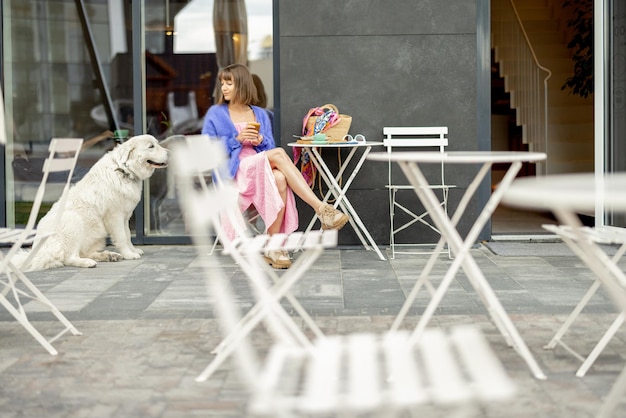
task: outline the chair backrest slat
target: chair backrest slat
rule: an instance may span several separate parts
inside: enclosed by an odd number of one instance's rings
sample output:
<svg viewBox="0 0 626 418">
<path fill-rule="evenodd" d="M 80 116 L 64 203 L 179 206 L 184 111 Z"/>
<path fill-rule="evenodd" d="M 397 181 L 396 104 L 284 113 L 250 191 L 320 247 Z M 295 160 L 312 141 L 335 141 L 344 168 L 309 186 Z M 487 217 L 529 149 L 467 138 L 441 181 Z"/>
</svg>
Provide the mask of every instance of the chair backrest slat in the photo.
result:
<svg viewBox="0 0 626 418">
<path fill-rule="evenodd" d="M 384 146 L 389 147 L 443 147 L 448 146 L 448 128 L 443 125 L 438 127 L 387 127 L 383 128 L 383 133 L 384 137 L 383 142 Z"/>
<path fill-rule="evenodd" d="M 54 172 L 60 172 L 67 171 L 71 170 L 74 166 L 75 162 L 73 157 L 64 157 L 62 158 L 46 159 L 43 166 L 43 171 Z"/>
<path fill-rule="evenodd" d="M 458 368 L 454 353 L 450 343 L 442 329 L 431 329 L 429 332 L 424 334 L 418 344 L 423 357 L 423 363 L 430 383 L 431 391 L 431 395 L 435 402 L 444 404 L 449 403 L 468 401 L 472 399 L 472 393 L 466 384 L 460 369 Z"/>
<path fill-rule="evenodd" d="M 460 361 L 473 384 L 473 388 L 482 400 L 506 399 L 513 395 L 515 388 L 513 384 L 505 384 L 509 381 L 506 373 L 500 362 L 494 361 L 495 355 L 478 329 L 472 326 L 457 326 L 451 330 L 450 337 L 454 344 L 459 354 Z"/>
<path fill-rule="evenodd" d="M 60 216 L 64 208 L 65 198 L 68 191 L 74 170 L 83 141 L 81 138 L 52 138 L 48 148 L 48 156 L 44 162 L 42 170 L 43 172 L 42 180 L 36 193 L 31 212 L 26 228 L 27 230 L 33 228 L 36 220 L 36 214 L 38 213 L 42 203 L 48 177 L 50 172 L 63 172 L 67 171 L 67 176 L 65 182 L 65 186 L 59 200 L 60 210 L 57 211 L 57 217 Z"/>
<path fill-rule="evenodd" d="M 356 333 L 346 337 L 348 350 L 351 354 L 346 361 L 349 365 L 349 369 L 348 384 L 349 390 L 347 402 L 351 408 L 374 408 L 381 403 L 381 374 L 379 356 L 378 350 L 379 346 L 377 341 L 378 337 L 376 334 Z"/>
<path fill-rule="evenodd" d="M 49 174 L 51 172 L 63 171 L 67 173 L 63 190 L 57 204 L 57 222 L 63 211 L 66 197 L 69 189 L 74 169 L 82 146 L 83 140 L 79 138 L 64 138 L 66 139 L 53 138 L 48 145 L 48 155 L 45 161 L 42 169 L 43 175 L 35 194 L 27 222 L 21 231 L 20 235 L 15 238 L 10 249 L 5 256 L 0 267 L 0 271 L 5 268 L 5 263 L 10 260 L 26 241 L 33 238 L 38 215 L 41 208 Z M 29 266 L 25 265 L 21 267 L 25 269 Z"/>
<path fill-rule="evenodd" d="M 49 154 L 43 165 L 43 175 L 41 184 L 37 191 L 33 205 L 33 210 L 38 212 L 42 202 L 49 173 L 54 172 L 67 172 L 67 175 L 62 193 L 56 204 L 58 206 L 55 217 L 55 224 L 58 224 L 65 209 L 65 203 L 73 175 L 83 143 L 83 138 L 53 138 L 49 145 Z M 30 229 L 34 227 L 34 220 L 29 219 L 26 229 Z"/>
<path fill-rule="evenodd" d="M 448 129 L 446 126 L 424 127 L 383 127 L 383 134 L 387 136 L 388 135 L 394 136 L 401 135 L 407 136 L 408 135 L 432 135 L 430 136 L 439 135 L 448 135 Z"/>
<path fill-rule="evenodd" d="M 448 145 L 448 126 L 435 126 L 433 127 L 383 127 L 383 133 L 384 137 L 383 144 L 386 148 L 388 153 L 390 154 L 400 148 L 405 148 L 408 150 L 414 148 L 437 148 L 439 152 L 443 153 Z M 394 185 L 393 162 L 388 162 L 388 185 Z M 441 186 L 445 184 L 444 162 L 441 162 L 440 167 L 441 178 L 440 182 Z M 400 184 L 394 184 L 397 186 L 403 186 Z"/>
<path fill-rule="evenodd" d="M 50 145 L 49 150 L 54 153 L 68 153 L 72 155 L 80 149 L 80 146 L 77 151 L 76 141 L 81 141 L 81 148 L 83 139 L 81 138 L 53 138 Z"/>
<path fill-rule="evenodd" d="M 400 138 L 394 137 L 396 138 L 385 138 L 383 142 L 386 147 L 429 147 L 443 147 L 448 146 L 448 138 L 426 138 L 412 137 Z"/>
<path fill-rule="evenodd" d="M 340 392 L 341 377 L 340 373 L 342 361 L 340 348 L 341 344 L 340 338 L 334 337 L 330 337 L 316 341 L 316 349 L 309 363 L 309 367 L 307 373 L 307 379 L 304 383 L 302 403 L 305 408 L 310 411 L 332 411 L 337 404 L 337 397 Z"/>
<path fill-rule="evenodd" d="M 386 335 L 383 344 L 385 352 L 385 361 L 389 376 L 394 376 L 388 383 L 389 387 L 390 395 L 398 405 L 410 405 L 416 403 L 422 403 L 428 401 L 428 394 L 425 389 L 425 383 L 421 378 L 422 375 L 415 359 L 415 351 L 408 348 L 408 343 L 409 333 L 405 331 L 399 331 Z"/>
</svg>

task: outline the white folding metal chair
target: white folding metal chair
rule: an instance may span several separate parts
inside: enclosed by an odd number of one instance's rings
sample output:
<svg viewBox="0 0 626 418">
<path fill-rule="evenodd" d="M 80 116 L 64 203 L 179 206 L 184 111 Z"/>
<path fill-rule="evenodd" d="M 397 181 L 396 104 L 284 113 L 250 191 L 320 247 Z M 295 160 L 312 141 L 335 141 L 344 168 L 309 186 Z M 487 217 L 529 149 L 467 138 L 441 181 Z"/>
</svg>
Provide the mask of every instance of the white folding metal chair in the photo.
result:
<svg viewBox="0 0 626 418">
<path fill-rule="evenodd" d="M 174 92 L 169 92 L 167 95 L 167 104 L 170 122 L 173 129 L 185 122 L 198 120 L 198 111 L 195 92 L 190 90 L 187 95 L 187 103 L 182 106 L 176 106 Z"/>
<path fill-rule="evenodd" d="M 200 187 L 207 191 L 222 179 L 219 172 L 213 172 L 213 170 L 209 170 L 207 171 L 197 173 L 197 182 Z M 210 145 L 207 145 L 210 140 L 209 136 L 205 134 L 200 134 L 196 135 L 186 135 L 185 138 L 186 142 L 189 147 L 199 147 L 198 150 L 209 152 L 211 149 Z M 244 217 L 248 225 L 254 233 L 261 234 L 262 232 L 258 225 L 260 222 L 260 214 L 253 207 L 244 213 Z M 219 242 L 219 236 L 216 234 L 212 245 L 209 254 L 213 254 Z M 209 184 L 208 180 L 211 180 L 211 184 Z"/>
<path fill-rule="evenodd" d="M 428 329 L 416 345 L 412 346 L 408 343 L 410 333 L 403 331 L 383 334 L 363 333 L 328 336 L 316 339 L 311 346 L 300 346 L 285 338 L 272 343 L 263 364 L 248 333 L 238 333 L 240 339 L 234 347 L 234 362 L 250 395 L 247 414 L 254 416 L 288 417 L 295 416 L 366 416 L 395 417 L 409 410 L 416 417 L 420 407 L 448 409 L 466 416 L 494 402 L 509 400 L 514 394 L 516 388 L 480 331 L 475 326 L 461 325 L 448 329 Z M 214 301 L 218 318 L 224 334 L 228 336 L 238 329 L 242 320 L 232 291 L 215 257 L 207 255 L 211 242 L 204 223 L 189 219 L 202 212 L 199 207 L 188 219 L 193 228 L 194 242 L 202 259 L 209 291 Z M 270 289 L 261 286 L 256 294 L 264 303 L 260 307 L 265 313 L 264 319 L 274 318 L 269 312 L 280 310 L 276 299 Z M 287 336 L 290 332 L 282 321 L 275 321 L 267 327 Z"/>
<path fill-rule="evenodd" d="M 405 331 L 384 334 L 362 333 L 328 336 L 318 340 L 309 348 L 279 342 L 272 345 L 262 366 L 248 336 L 235 348 L 236 364 L 250 393 L 249 413 L 254 416 L 366 416 L 395 417 L 407 411 L 417 414 L 420 406 L 445 408 L 471 416 L 472 408 L 510 399 L 514 393 L 514 385 L 479 330 L 475 326 L 463 325 L 446 330 L 437 328 L 427 330 L 417 345 L 411 347 L 408 343 L 409 334 Z M 209 268 L 207 275 L 216 304 L 217 314 L 225 330 L 237 325 L 238 319 L 233 296 L 225 280 L 216 274 L 216 268 Z"/>
<path fill-rule="evenodd" d="M 611 258 L 612 264 L 617 264 L 626 251 L 626 232 L 621 228 L 610 227 L 606 226 L 593 228 L 589 227 L 582 227 L 575 233 L 570 226 L 547 224 L 543 228 L 559 236 L 577 256 L 590 267 L 592 271 L 597 271 L 597 267 L 590 265 L 597 263 L 596 259 L 586 254 L 580 243 L 581 238 L 597 244 L 620 244 L 619 248 Z M 566 333 L 600 287 L 600 281 L 597 277 L 583 297 L 551 340 L 544 348 L 553 349 L 559 344 L 583 363 L 576 372 L 576 376 L 583 377 L 624 322 L 626 318 L 626 314 L 622 311 L 616 318 L 586 358 L 562 339 Z"/>
<path fill-rule="evenodd" d="M 280 300 L 290 286 L 289 282 L 301 275 L 302 271 L 288 278 L 284 277 L 302 260 L 308 260 L 300 266 L 305 270 L 325 248 L 336 243 L 336 231 L 311 231 L 311 235 L 293 234 L 286 245 L 305 249 L 290 270 L 281 277 L 277 286 L 270 286 L 264 275 L 250 275 L 257 304 L 242 319 L 233 294 L 216 257 L 209 255 L 213 235 L 210 227 L 219 227 L 223 215 L 236 213 L 237 190 L 225 184 L 213 189 L 198 187 L 191 180 L 196 169 L 219 150 L 203 154 L 194 149 L 174 149 L 172 162 L 176 170 L 185 220 L 193 238 L 225 338 L 231 342 L 217 355 L 233 354 L 250 395 L 249 415 L 284 417 L 297 416 L 327 416 L 332 413 L 353 416 L 364 414 L 392 417 L 421 405 L 460 409 L 465 412 L 472 407 L 511 398 L 515 387 L 481 333 L 473 326 L 453 327 L 449 333 L 441 329 L 427 330 L 415 346 L 408 345 L 409 333 L 404 331 L 379 335 L 362 333 L 340 336 L 319 336 L 311 343 L 303 338 L 280 304 Z M 234 241 L 224 240 L 225 250 L 243 263 L 242 268 L 260 271 L 259 257 L 252 257 L 275 237 L 258 237 Z M 262 367 L 251 340 L 250 332 L 262 320 L 275 338 Z M 208 376 L 203 372 L 199 380 Z"/>
<path fill-rule="evenodd" d="M 251 236 L 248 232 L 245 221 L 237 203 L 239 194 L 234 184 L 219 174 L 225 160 L 223 144 L 206 138 L 188 142 L 186 147 L 176 147 L 174 151 L 174 165 L 177 175 L 177 182 L 181 193 L 184 217 L 187 223 L 192 219 L 212 227 L 216 235 L 220 237 L 224 250 L 239 266 L 249 279 L 253 290 L 271 288 L 271 297 L 276 303 L 271 311 L 273 320 L 282 324 L 271 328 L 278 330 L 287 329 L 288 334 L 278 332 L 277 338 L 299 345 L 310 346 L 310 341 L 278 301 L 285 297 L 316 337 L 323 337 L 323 333 L 314 321 L 289 290 L 313 264 L 325 249 L 336 246 L 337 240 L 337 231 L 312 231 L 308 233 L 296 232 L 291 234 L 259 235 Z M 209 378 L 232 352 L 241 336 L 251 331 L 264 317 L 263 304 L 268 302 L 262 301 L 250 309 L 235 331 L 224 339 L 214 350 L 216 357 L 198 377 L 197 381 L 203 381 Z M 279 276 L 263 259 L 262 255 L 265 250 L 277 250 L 294 251 L 298 248 L 303 250 L 289 269 Z M 230 239 L 221 227 L 226 219 L 238 232 L 236 239 Z M 202 181 L 198 181 L 198 176 L 204 177 L 206 172 L 212 172 L 217 184 L 209 188 Z"/>
<path fill-rule="evenodd" d="M 395 164 L 390 161 L 388 165 L 388 182 L 386 186 L 389 191 L 390 231 L 390 240 L 391 258 L 394 259 L 396 254 L 419 254 L 430 253 L 426 251 L 407 250 L 399 251 L 396 247 L 411 247 L 430 246 L 434 244 L 416 243 L 396 243 L 396 235 L 415 224 L 422 224 L 439 234 L 441 233 L 429 219 L 427 211 L 419 213 L 414 209 L 409 209 L 407 204 L 401 203 L 398 198 L 398 193 L 402 191 L 410 191 L 410 198 L 415 198 L 414 189 L 398 171 L 398 175 L 394 174 L 392 168 Z M 436 127 L 383 127 L 383 143 L 389 154 L 400 149 L 409 150 L 419 148 L 425 148 L 429 150 L 437 149 L 443 153 L 448 143 L 448 128 L 444 126 Z M 447 214 L 449 189 L 456 187 L 446 183 L 445 178 L 444 164 L 441 162 L 440 173 L 440 180 L 430 182 L 431 188 L 441 192 L 440 200 L 441 204 Z M 408 216 L 408 220 L 398 226 L 397 222 L 396 209 Z M 452 256 L 448 245 L 448 257 Z"/>
<path fill-rule="evenodd" d="M 50 173 L 66 173 L 67 177 L 61 197 L 55 204 L 60 206 L 57 212 L 57 218 L 61 217 L 65 204 L 65 200 L 83 140 L 71 138 L 67 139 L 55 138 L 49 143 L 48 154 L 43 166 L 43 175 L 33 203 L 27 223 L 24 228 L 0 228 L 0 244 L 11 247 L 4 254 L 0 253 L 0 276 L 6 276 L 6 280 L 0 278 L 0 302 L 19 323 L 52 355 L 57 355 L 57 350 L 50 344 L 68 331 L 75 335 L 81 334 L 24 274 L 34 256 L 51 234 L 42 236 L 30 251 L 26 261 L 17 265 L 12 261 L 23 245 L 32 243 L 36 234 L 35 225 L 45 191 L 47 181 Z M 30 322 L 22 302 L 22 298 L 36 301 L 46 306 L 49 310 L 65 327 L 60 333 L 49 339 L 45 338 Z"/>
<path fill-rule="evenodd" d="M 609 329 L 595 348 L 599 354 L 622 322 L 619 318 L 626 315 L 626 274 L 614 263 L 615 257 L 619 258 L 623 253 L 621 247 L 612 259 L 597 245 L 598 237 L 591 239 L 589 234 L 595 234 L 594 229 L 583 227 L 578 219 L 574 214 L 561 212 L 559 217 L 561 221 L 566 220 L 567 226 L 560 228 L 560 235 L 569 241 L 570 246 L 592 271 L 620 311 L 620 315 Z M 608 418 L 612 416 L 617 406 L 623 399 L 626 392 L 626 365 L 618 377 L 597 414 L 596 418 Z M 568 319 L 574 320 L 577 315 L 576 308 Z M 581 303 L 577 307 L 583 308 L 586 303 Z M 588 296 L 594 286 L 584 295 Z M 568 327 L 562 326 L 563 333 Z M 615 189 L 612 193 L 619 193 Z M 619 192 L 624 189 L 620 187 Z M 595 356 L 591 361 L 595 360 Z"/>
</svg>

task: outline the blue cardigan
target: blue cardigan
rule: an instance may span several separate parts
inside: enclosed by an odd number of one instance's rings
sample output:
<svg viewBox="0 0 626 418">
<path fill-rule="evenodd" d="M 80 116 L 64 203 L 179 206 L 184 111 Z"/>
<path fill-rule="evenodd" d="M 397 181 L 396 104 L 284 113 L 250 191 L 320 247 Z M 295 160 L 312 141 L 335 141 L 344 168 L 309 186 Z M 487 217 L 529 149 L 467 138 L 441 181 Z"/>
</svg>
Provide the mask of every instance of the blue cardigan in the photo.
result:
<svg viewBox="0 0 626 418">
<path fill-rule="evenodd" d="M 207 134 L 209 137 L 221 139 L 225 146 L 229 157 L 229 171 L 232 178 L 237 172 L 239 165 L 239 155 L 243 145 L 235 138 L 238 134 L 235 126 L 230 117 L 227 104 L 212 105 L 206 113 L 202 130 L 202 134 Z M 258 152 L 260 152 L 275 148 L 275 143 L 272 131 L 272 125 L 268 114 L 266 110 L 257 106 L 250 106 L 255 114 L 256 121 L 260 123 L 260 132 L 263 137 L 263 141 L 258 145 L 253 148 Z"/>
</svg>

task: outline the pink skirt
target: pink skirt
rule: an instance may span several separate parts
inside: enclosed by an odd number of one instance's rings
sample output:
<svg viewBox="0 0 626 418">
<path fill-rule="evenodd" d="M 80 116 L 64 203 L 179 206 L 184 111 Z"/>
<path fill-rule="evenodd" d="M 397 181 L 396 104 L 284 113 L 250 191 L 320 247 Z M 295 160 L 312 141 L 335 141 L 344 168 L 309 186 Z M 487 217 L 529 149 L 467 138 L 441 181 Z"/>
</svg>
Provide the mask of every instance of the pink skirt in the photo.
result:
<svg viewBox="0 0 626 418">
<path fill-rule="evenodd" d="M 286 203 L 283 203 L 269 161 L 265 152 L 258 153 L 250 146 L 244 146 L 240 155 L 240 164 L 235 179 L 240 194 L 239 205 L 242 212 L 253 206 L 262 218 L 267 232 L 267 227 L 271 226 L 276 220 L 280 211 L 285 207 L 284 217 L 280 233 L 290 233 L 296 231 L 298 227 L 298 214 L 294 196 L 292 191 L 288 186 Z M 231 241 L 236 236 L 236 230 L 226 222 L 223 228 Z"/>
</svg>

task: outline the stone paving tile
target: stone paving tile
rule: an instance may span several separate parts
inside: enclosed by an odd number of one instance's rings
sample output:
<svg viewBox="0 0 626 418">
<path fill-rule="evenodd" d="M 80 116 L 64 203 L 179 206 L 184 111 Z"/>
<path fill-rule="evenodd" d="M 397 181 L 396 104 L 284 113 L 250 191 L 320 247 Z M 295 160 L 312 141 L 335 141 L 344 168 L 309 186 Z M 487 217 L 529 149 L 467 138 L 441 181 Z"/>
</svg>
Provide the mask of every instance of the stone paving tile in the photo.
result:
<svg viewBox="0 0 626 418">
<path fill-rule="evenodd" d="M 212 357 L 210 350 L 220 339 L 215 319 L 162 320 L 80 321 L 75 324 L 84 332 L 83 336 L 64 336 L 55 343 L 61 354 L 50 356 L 33 343 L 13 322 L 0 322 L 0 335 L 12 337 L 0 340 L 0 351 L 3 361 L 0 370 L 0 403 L 3 417 L 137 417 L 192 417 L 199 416 L 243 417 L 246 399 L 245 391 L 229 361 L 206 383 L 196 383 L 194 378 L 208 363 Z M 593 417 L 625 362 L 626 355 L 620 350 L 600 359 L 601 368 L 594 367 L 585 378 L 576 378 L 573 373 L 579 362 L 561 350 L 550 351 L 540 348 L 561 323 L 553 317 L 538 315 L 516 315 L 513 320 L 548 377 L 546 381 L 534 380 L 525 364 L 513 349 L 509 347 L 490 321 L 483 315 L 438 315 L 431 326 L 446 326 L 466 322 L 479 324 L 519 389 L 516 398 L 505 405 L 492 404 L 478 415 L 486 417 Z M 352 317 L 322 317 L 317 319 L 327 334 L 365 331 L 384 332 L 391 324 L 393 316 L 356 316 Z M 612 319 L 603 314 L 581 317 L 581 327 L 591 327 L 599 320 L 605 322 Z M 255 334 L 255 344 L 261 346 L 268 343 L 269 337 L 260 329 Z M 50 322 L 42 322 L 38 324 L 44 331 L 55 324 Z M 435 416 L 447 416 L 448 411 L 433 411 Z M 621 406 L 616 416 L 626 412 L 626 408 Z"/>
<path fill-rule="evenodd" d="M 4 309 L 0 309 L 0 417 L 245 417 L 246 393 L 230 361 L 223 365 L 208 382 L 198 383 L 193 380 L 213 359 L 211 351 L 221 338 L 201 265 L 192 246 L 145 246 L 142 260 L 100 264 L 96 269 L 65 268 L 29 273 L 32 280 L 57 303 L 84 335 L 64 335 L 54 343 L 60 355 L 51 357 Z M 593 417 L 626 362 L 626 337 L 619 331 L 584 378 L 573 375 L 581 363 L 563 348 L 543 349 L 595 278 L 576 257 L 501 257 L 480 246 L 470 250 L 517 328 L 549 379 L 542 381 L 533 378 L 523 360 L 496 329 L 473 286 L 462 271 L 457 274 L 428 326 L 437 327 L 469 322 L 481 328 L 518 387 L 518 395 L 511 403 L 490 405 L 474 414 L 480 417 Z M 399 256 L 394 260 L 381 261 L 371 252 L 352 248 L 326 251 L 292 290 L 326 334 L 387 331 L 429 256 Z M 586 356 L 617 315 L 606 293 L 600 290 L 563 339 Z M 240 306 L 245 310 L 253 306 L 248 278 L 228 256 L 216 255 L 236 290 Z M 35 307 L 29 309 L 34 325 L 49 337 L 59 332 L 59 324 Z M 430 297 L 423 289 L 401 327 L 413 330 Z M 436 287 L 453 261 L 444 256 L 437 259 L 430 278 Z M 261 326 L 253 331 L 254 345 L 265 351 L 271 339 Z M 415 412 L 423 417 L 448 417 L 455 411 L 427 407 Z M 626 401 L 614 416 L 626 416 Z M 286 300 L 282 304 L 293 314 Z M 302 320 L 293 318 L 302 327 Z"/>
</svg>

